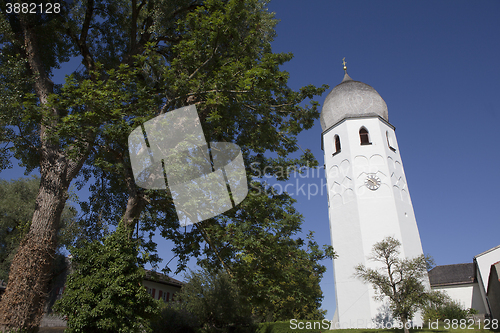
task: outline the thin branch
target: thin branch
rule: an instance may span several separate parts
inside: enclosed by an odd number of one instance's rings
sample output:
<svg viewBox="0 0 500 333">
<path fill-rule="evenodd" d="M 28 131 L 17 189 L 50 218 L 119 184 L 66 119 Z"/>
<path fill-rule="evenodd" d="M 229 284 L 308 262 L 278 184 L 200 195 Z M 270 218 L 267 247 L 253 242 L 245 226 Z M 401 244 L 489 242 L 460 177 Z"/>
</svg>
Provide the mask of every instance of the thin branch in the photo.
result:
<svg viewBox="0 0 500 333">
<path fill-rule="evenodd" d="M 218 46 L 217 46 L 212 53 L 212 55 L 202 64 L 188 77 L 188 80 L 191 80 L 197 72 L 209 62 L 214 56 L 218 48 Z"/>
<path fill-rule="evenodd" d="M 131 3 L 132 9 L 131 30 L 129 44 L 130 42 L 130 49 L 132 53 L 135 48 L 136 41 L 137 27 L 137 20 L 139 12 L 139 11 L 136 5 L 137 1 L 136 0 L 132 0 L 132 5 Z"/>
<path fill-rule="evenodd" d="M 154 41 L 157 46 L 161 41 L 162 41 L 170 43 L 179 42 L 181 39 L 181 37 L 177 37 L 173 38 L 174 37 L 170 37 L 162 36 L 164 37 L 155 38 Z"/>
<path fill-rule="evenodd" d="M 86 43 L 86 39 L 88 35 L 88 32 L 93 13 L 94 7 L 94 0 L 88 0 L 87 5 L 84 21 L 80 35 L 79 42 L 84 43 Z"/>
<path fill-rule="evenodd" d="M 226 271 L 230 276 L 232 278 L 234 277 L 230 269 L 225 262 L 224 262 L 216 248 L 212 243 L 210 238 L 208 234 L 201 224 L 202 223 L 197 223 L 196 226 L 202 233 L 202 235 L 205 240 L 209 245 L 209 246 L 215 253 L 218 259 L 221 263 L 225 269 Z"/>
<path fill-rule="evenodd" d="M 138 7 L 137 10 L 138 14 L 140 12 L 142 8 L 147 2 L 147 0 L 145 0 L 141 2 Z"/>
<path fill-rule="evenodd" d="M 82 29 L 79 38 L 68 26 L 66 29 L 67 34 L 73 41 L 78 47 L 83 58 L 83 61 L 85 66 L 89 72 L 95 69 L 95 65 L 93 57 L 89 50 L 87 46 L 86 41 L 90 27 L 91 18 L 95 9 L 93 6 L 94 3 L 93 0 L 89 0 Z M 94 75 L 92 73 L 90 78 L 95 79 Z"/>
<path fill-rule="evenodd" d="M 252 91 L 248 90 L 224 90 L 212 89 L 214 90 L 210 90 L 199 92 L 190 93 L 183 95 L 179 96 L 175 98 L 167 100 L 167 101 L 162 107 L 160 111 L 160 115 L 161 114 L 165 113 L 169 105 L 172 105 L 172 103 L 178 100 L 187 98 L 187 97 L 205 94 L 215 92 L 236 93 L 248 93 Z M 196 103 L 194 104 L 200 104 L 198 103 L 200 102 Z"/>
<path fill-rule="evenodd" d="M 71 182 L 81 169 L 87 158 L 92 150 L 95 137 L 93 134 L 89 134 L 92 138 L 85 142 L 83 152 L 79 156 L 79 158 L 75 161 L 68 159 L 67 169 L 66 176 L 66 181 Z M 70 151 L 75 148 L 71 145 L 68 149 Z"/>
<path fill-rule="evenodd" d="M 269 107 L 277 108 L 285 106 L 288 106 L 295 105 L 295 103 L 286 103 L 288 104 L 273 105 L 269 105 Z M 291 112 L 289 111 L 285 111 L 275 110 L 278 112 Z"/>
<path fill-rule="evenodd" d="M 24 133 L 22 131 L 20 126 L 18 125 L 14 125 L 18 127 L 19 131 L 19 136 L 17 137 L 20 137 L 25 141 L 28 146 L 29 147 L 37 152 L 41 151 L 40 150 L 40 147 L 37 147 L 31 144 L 31 142 L 27 139 L 25 137 Z"/>
<path fill-rule="evenodd" d="M 196 1 L 194 1 L 194 2 L 186 7 L 183 7 L 176 10 L 171 14 L 170 19 L 174 19 L 177 15 L 183 12 L 189 11 L 197 8 L 198 7 L 203 6 L 203 3 L 196 3 Z"/>
</svg>

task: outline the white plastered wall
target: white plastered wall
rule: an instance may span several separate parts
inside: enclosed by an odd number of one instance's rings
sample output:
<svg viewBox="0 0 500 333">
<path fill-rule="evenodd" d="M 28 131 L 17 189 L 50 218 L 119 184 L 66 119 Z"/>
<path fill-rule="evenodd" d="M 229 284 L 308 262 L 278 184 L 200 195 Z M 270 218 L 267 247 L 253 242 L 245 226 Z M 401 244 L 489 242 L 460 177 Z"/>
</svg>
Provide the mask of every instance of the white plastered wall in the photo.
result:
<svg viewBox="0 0 500 333">
<path fill-rule="evenodd" d="M 457 302 L 465 309 L 473 308 L 477 310 L 479 314 L 485 314 L 486 310 L 483 302 L 478 283 L 471 283 L 469 284 L 465 284 L 453 286 L 447 286 L 433 287 L 432 289 L 436 291 L 441 291 L 446 293 L 452 300 Z"/>
<path fill-rule="evenodd" d="M 172 295 L 176 294 L 180 291 L 180 287 L 177 287 L 156 282 L 155 281 L 143 280 L 143 286 L 147 288 L 154 288 L 155 290 L 155 299 L 159 299 L 159 292 L 161 289 L 162 293 L 162 294 L 168 292 L 169 294 L 169 301 L 171 301 L 173 296 Z M 174 295 L 174 299 L 175 301 L 175 297 Z"/>
</svg>

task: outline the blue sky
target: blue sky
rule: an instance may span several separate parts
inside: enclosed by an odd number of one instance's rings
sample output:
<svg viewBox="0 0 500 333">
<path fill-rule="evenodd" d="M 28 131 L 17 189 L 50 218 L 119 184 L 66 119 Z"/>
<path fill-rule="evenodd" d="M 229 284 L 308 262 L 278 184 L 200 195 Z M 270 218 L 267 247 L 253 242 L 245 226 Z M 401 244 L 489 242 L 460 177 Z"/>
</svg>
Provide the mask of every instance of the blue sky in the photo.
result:
<svg viewBox="0 0 500 333">
<path fill-rule="evenodd" d="M 500 218 L 498 213 L 500 184 L 500 162 L 499 137 L 500 109 L 497 101 L 500 89 L 500 46 L 498 40 L 500 33 L 500 1 L 391 1 L 273 0 L 269 7 L 280 21 L 273 47 L 274 52 L 293 52 L 295 58 L 282 68 L 290 73 L 290 86 L 295 89 L 308 84 L 329 84 L 330 90 L 343 79 L 342 58 L 346 58 L 349 75 L 354 79 L 368 84 L 375 88 L 387 103 L 390 123 L 396 127 L 396 133 L 424 251 L 434 257 L 438 265 L 472 262 L 473 256 L 500 244 Z M 304 215 L 303 231 L 313 230 L 319 244 L 330 244 L 327 194 L 310 196 L 292 193 L 297 202 L 296 209 Z M 299 143 L 302 149 L 311 149 L 322 166 L 321 128 L 318 120 L 313 128 L 299 135 Z M 331 319 L 335 309 L 335 300 L 332 261 L 322 262 L 328 269 L 321 284 L 325 297 L 322 307 L 328 311 L 327 318 Z M 0 178 L 9 179 L 23 176 L 23 170 L 17 167 L 0 173 Z M 300 184 L 321 184 L 322 174 L 299 179 Z M 167 262 L 171 257 L 168 244 L 161 242 L 160 254 Z M 75 61 L 63 67 L 63 71 L 76 69 L 79 62 Z M 327 92 L 317 100 L 322 104 Z"/>
</svg>

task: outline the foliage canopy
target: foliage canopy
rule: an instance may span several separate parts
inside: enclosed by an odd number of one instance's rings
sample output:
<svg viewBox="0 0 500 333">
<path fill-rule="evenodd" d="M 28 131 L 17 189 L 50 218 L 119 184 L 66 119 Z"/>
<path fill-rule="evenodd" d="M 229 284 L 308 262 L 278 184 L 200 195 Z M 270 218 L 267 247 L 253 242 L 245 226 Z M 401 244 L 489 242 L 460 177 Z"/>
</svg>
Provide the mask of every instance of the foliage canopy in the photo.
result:
<svg viewBox="0 0 500 333">
<path fill-rule="evenodd" d="M 322 319 L 325 311 L 319 310 L 323 296 L 319 283 L 326 269 L 319 261 L 328 258 L 333 259 L 335 255 L 330 245 L 321 249 L 313 239 L 313 235 L 311 231 L 306 239 L 298 238 L 297 234 L 301 231 L 302 217 L 293 207 L 294 200 L 285 194 L 278 194 L 266 190 L 261 184 L 252 183 L 251 200 L 245 200 L 231 216 L 204 227 L 210 236 L 210 246 L 206 248 L 206 257 L 197 262 L 206 269 L 225 269 L 237 282 L 243 293 L 252 306 L 253 315 L 260 321 L 273 321 L 294 318 L 311 319 Z"/>
<path fill-rule="evenodd" d="M 87 231 L 98 238 L 102 225 L 123 223 L 128 230 L 138 228 L 148 234 L 159 230 L 165 238 L 175 241 L 179 264 L 177 271 L 183 270 L 189 256 L 219 252 L 217 242 L 210 245 L 211 233 L 237 224 L 241 209 L 237 207 L 225 214 L 182 232 L 169 191 L 142 190 L 134 182 L 127 146 L 127 138 L 131 131 L 153 117 L 195 103 L 208 142 L 232 142 L 241 146 L 249 182 L 254 177 L 269 175 L 285 180 L 278 171 L 289 167 L 316 166 L 317 162 L 308 150 L 299 153 L 297 134 L 311 127 L 318 116 L 318 103 L 312 100 L 327 88 L 308 85 L 296 91 L 287 86 L 288 74 L 279 67 L 293 57 L 288 53 L 273 53 L 271 47 L 276 21 L 266 7 L 267 2 L 258 0 L 165 0 L 127 1 L 88 0 L 61 2 L 61 12 L 56 14 L 0 13 L 0 95 L 3 102 L 0 106 L 0 155 L 0 168 L 8 167 L 11 156 L 18 158 L 27 172 L 40 169 L 41 182 L 31 226 L 13 260 L 8 287 L 0 304 L 0 322 L 12 327 L 34 329 L 40 319 L 52 258 L 56 248 L 59 222 L 72 181 L 80 188 L 90 181 L 91 198 L 82 204 Z M 51 81 L 55 70 L 73 57 L 83 62 L 61 85 Z M 269 216 L 282 216 L 283 206 L 276 205 L 267 210 Z M 142 245 L 154 251 L 153 241 L 144 241 Z M 257 196 L 248 196 L 249 202 L 262 200 Z"/>
<path fill-rule="evenodd" d="M 181 306 L 194 315 L 203 327 L 209 331 L 214 330 L 224 332 L 229 332 L 230 328 L 241 327 L 250 327 L 252 323 L 251 309 L 245 298 L 241 293 L 238 286 L 225 271 L 211 272 L 206 271 L 191 272 L 188 276 L 187 282 L 182 289 L 177 295 L 182 301 Z"/>
</svg>

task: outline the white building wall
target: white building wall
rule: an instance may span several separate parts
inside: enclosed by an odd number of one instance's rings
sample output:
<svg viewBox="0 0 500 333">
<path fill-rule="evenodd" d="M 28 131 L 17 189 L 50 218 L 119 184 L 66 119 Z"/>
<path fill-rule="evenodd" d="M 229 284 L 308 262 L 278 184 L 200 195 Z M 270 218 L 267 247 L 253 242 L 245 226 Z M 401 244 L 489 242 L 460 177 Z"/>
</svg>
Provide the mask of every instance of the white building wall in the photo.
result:
<svg viewBox="0 0 500 333">
<path fill-rule="evenodd" d="M 449 286 L 433 288 L 433 290 L 440 291 L 445 293 L 454 301 L 459 303 L 462 308 L 467 309 L 472 307 L 473 290 L 474 288 L 473 284 L 466 284 L 468 285 Z"/>
<path fill-rule="evenodd" d="M 489 277 L 491 266 L 493 264 L 500 261 L 500 245 L 494 248 L 483 253 L 478 255 L 474 258 L 477 263 L 477 269 L 483 283 L 485 291 L 489 290 L 488 289 Z"/>
<path fill-rule="evenodd" d="M 160 299 L 160 295 L 159 291 L 162 290 L 162 294 L 161 298 L 163 298 L 163 294 L 168 292 L 169 294 L 169 301 L 172 301 L 172 299 L 177 300 L 174 295 L 178 293 L 181 289 L 178 287 L 173 286 L 160 283 L 154 281 L 144 280 L 143 282 L 143 286 L 147 288 L 149 293 L 151 294 L 150 290 L 155 289 L 154 299 Z"/>
<path fill-rule="evenodd" d="M 476 265 L 476 274 L 479 286 L 481 297 L 483 301 L 483 305 L 489 314 L 490 312 L 486 294 L 488 289 L 489 280 L 489 276 L 491 268 L 491 265 L 499 261 L 500 261 L 500 245 L 496 247 L 480 254 L 474 257 L 474 261 Z"/>
<path fill-rule="evenodd" d="M 374 244 L 389 236 L 399 239 L 402 244 L 402 257 L 415 257 L 422 254 L 420 239 L 393 126 L 375 116 L 371 117 L 346 119 L 324 133 L 323 142 L 325 157 L 325 165 L 329 194 L 329 213 L 332 244 L 339 257 L 334 260 L 334 272 L 337 303 L 337 317 L 341 328 L 369 327 L 383 305 L 373 299 L 374 291 L 370 286 L 353 277 L 355 265 L 362 264 L 375 269 L 377 263 L 367 260 Z M 365 186 L 366 176 L 372 172 L 382 181 L 379 189 L 372 191 Z M 369 131 L 371 145 L 360 145 L 359 129 L 363 126 Z M 332 156 L 335 151 L 335 135 L 339 135 L 341 142 L 341 152 Z M 396 150 L 390 150 L 386 134 L 390 137 L 391 146 Z"/>
<path fill-rule="evenodd" d="M 433 287 L 433 290 L 445 292 L 451 299 L 457 302 L 465 309 L 473 308 L 477 310 L 479 314 L 485 314 L 486 311 L 482 297 L 480 292 L 478 283 L 473 283 L 467 284 L 453 286 L 449 286 Z"/>
</svg>

